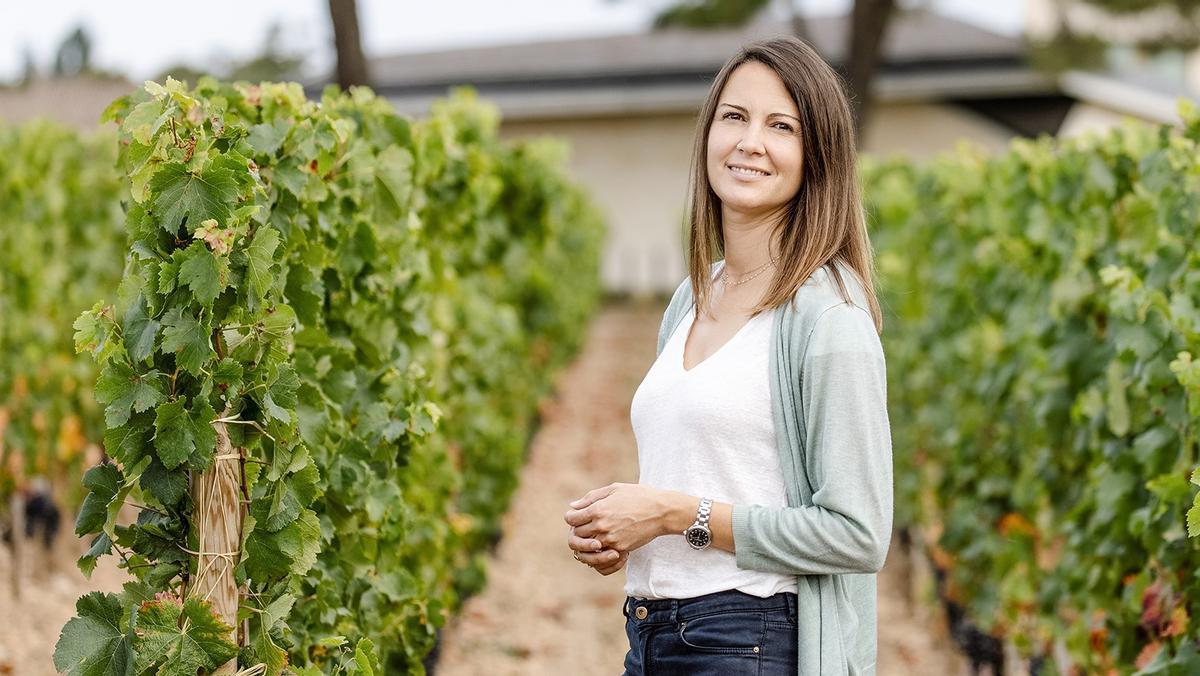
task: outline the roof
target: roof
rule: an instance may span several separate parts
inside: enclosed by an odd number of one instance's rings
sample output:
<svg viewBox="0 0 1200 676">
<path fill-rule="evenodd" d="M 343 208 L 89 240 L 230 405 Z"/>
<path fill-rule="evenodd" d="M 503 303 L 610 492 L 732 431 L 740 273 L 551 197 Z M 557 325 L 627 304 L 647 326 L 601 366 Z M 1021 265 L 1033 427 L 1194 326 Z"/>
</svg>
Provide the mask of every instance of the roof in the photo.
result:
<svg viewBox="0 0 1200 676">
<path fill-rule="evenodd" d="M 405 53 L 374 59 L 370 64 L 376 91 L 394 102 L 403 113 L 424 114 L 433 98 L 443 96 L 454 85 L 469 84 L 500 107 L 506 119 L 567 116 L 690 111 L 698 106 L 720 66 L 746 42 L 775 35 L 790 34 L 790 23 L 765 17 L 739 28 L 704 30 L 675 28 L 642 33 Z M 1025 66 L 1021 41 L 923 9 L 901 11 L 892 21 L 885 37 L 876 85 L 877 96 L 882 100 L 987 97 L 1054 91 L 1053 81 Z M 828 62 L 838 67 L 844 57 L 849 18 L 842 15 L 809 17 L 805 21 L 810 41 Z"/>
<path fill-rule="evenodd" d="M 1195 101 L 1197 96 L 1183 87 L 1168 87 L 1159 82 L 1125 74 L 1109 73 L 1095 73 L 1080 71 L 1067 71 L 1060 76 L 1059 84 L 1062 91 L 1074 99 L 1102 107 L 1118 113 L 1157 123 L 1175 123 L 1179 122 L 1178 99 L 1185 98 Z"/>
</svg>

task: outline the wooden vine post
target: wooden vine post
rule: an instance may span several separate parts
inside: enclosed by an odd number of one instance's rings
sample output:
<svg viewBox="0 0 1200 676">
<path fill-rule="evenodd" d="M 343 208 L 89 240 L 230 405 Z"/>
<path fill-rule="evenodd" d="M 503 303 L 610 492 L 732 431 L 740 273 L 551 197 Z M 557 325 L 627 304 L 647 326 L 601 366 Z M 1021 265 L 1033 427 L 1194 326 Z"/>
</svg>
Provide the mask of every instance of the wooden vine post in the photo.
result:
<svg viewBox="0 0 1200 676">
<path fill-rule="evenodd" d="M 243 519 L 242 507 L 240 499 L 242 491 L 241 451 L 232 447 L 225 423 L 216 422 L 216 451 L 212 465 L 200 474 L 192 473 L 191 492 L 194 503 L 194 520 L 198 541 L 196 578 L 189 591 L 190 596 L 208 601 L 215 615 L 231 627 L 230 640 L 240 645 L 237 634 L 237 615 L 239 604 L 239 593 L 234 573 L 240 557 L 239 549 Z M 213 676 L 234 674 L 237 670 L 236 656 L 213 672 Z"/>
</svg>

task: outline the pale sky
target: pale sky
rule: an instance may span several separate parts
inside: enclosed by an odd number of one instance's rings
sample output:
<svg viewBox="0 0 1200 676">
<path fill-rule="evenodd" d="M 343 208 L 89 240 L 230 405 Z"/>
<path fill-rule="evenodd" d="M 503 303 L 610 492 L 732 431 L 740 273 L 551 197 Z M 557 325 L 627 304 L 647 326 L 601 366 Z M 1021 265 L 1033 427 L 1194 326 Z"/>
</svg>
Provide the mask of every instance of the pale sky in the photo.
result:
<svg viewBox="0 0 1200 676">
<path fill-rule="evenodd" d="M 158 0 L 34 0 L 30 2 L 4 1 L 0 7 L 0 82 L 19 78 L 27 46 L 41 71 L 50 69 L 58 44 L 81 22 L 92 39 L 92 62 L 97 67 L 120 72 L 136 81 L 150 77 L 179 62 L 202 68 L 258 53 L 269 24 L 278 20 L 284 28 L 284 47 L 306 56 L 306 74 L 326 73 L 332 64 L 332 36 L 326 0 L 206 0 L 202 3 L 177 3 Z M 645 28 L 656 11 L 672 0 L 358 0 L 360 26 L 368 57 L 424 49 L 634 32 Z M 975 0 L 909 0 L 1004 34 L 1016 35 L 1022 27 L 1024 0 L 985 2 Z M 850 0 L 797 0 L 808 14 L 844 13 Z"/>
</svg>

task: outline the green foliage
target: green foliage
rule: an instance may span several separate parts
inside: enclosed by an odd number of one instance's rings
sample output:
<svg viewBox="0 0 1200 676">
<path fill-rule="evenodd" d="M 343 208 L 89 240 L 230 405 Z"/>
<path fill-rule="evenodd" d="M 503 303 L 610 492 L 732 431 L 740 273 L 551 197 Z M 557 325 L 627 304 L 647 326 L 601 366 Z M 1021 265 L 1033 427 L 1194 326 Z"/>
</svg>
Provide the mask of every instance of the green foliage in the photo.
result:
<svg viewBox="0 0 1200 676">
<path fill-rule="evenodd" d="M 76 355 L 69 325 L 77 315 L 94 304 L 96 289 L 114 288 L 121 276 L 124 241 L 119 200 L 123 185 L 111 167 L 116 155 L 114 134 L 100 133 L 84 136 L 47 122 L 33 122 L 18 126 L 0 126 L 0 356 L 0 498 L 6 502 L 8 494 L 32 476 L 64 477 L 76 485 L 90 444 L 96 457 L 104 425 L 99 407 L 88 385 L 96 380 L 93 360 Z M 95 324 L 78 327 L 86 348 L 105 355 L 118 346 L 100 341 L 109 333 Z M 82 496 L 75 489 L 62 495 L 69 508 L 78 505 Z M 112 322 L 97 311 L 94 322 Z"/>
<path fill-rule="evenodd" d="M 563 148 L 553 142 L 499 143 L 496 112 L 465 90 L 437 104 L 429 120 L 412 123 L 366 89 L 326 91 L 319 102 L 307 101 L 297 84 L 225 84 L 204 77 L 193 91 L 170 78 L 115 101 L 105 116 L 119 123 L 120 167 L 130 182 L 126 218 L 130 258 L 113 307 L 100 302 L 76 320 L 76 345 L 101 365 L 95 395 L 104 407 L 106 448 L 113 462 L 88 471 L 88 496 L 76 530 L 98 536 L 80 567 L 115 549 L 138 581 L 106 601 L 124 621 L 102 638 L 132 653 L 132 672 L 195 673 L 232 656 L 210 611 L 186 596 L 197 571 L 188 476 L 212 465 L 219 427 L 240 453 L 248 505 L 235 577 L 245 591 L 238 616 L 249 629 L 237 658 L 243 666 L 265 663 L 269 672 L 415 673 L 459 599 L 481 587 L 483 557 L 514 488 L 538 400 L 550 390 L 552 374 L 574 353 L 598 298 L 598 255 L 602 226 L 579 189 L 565 179 Z M 59 639 L 63 656 L 78 654 L 79 622 L 89 621 L 82 611 Z M 115 511 L 129 496 L 145 507 L 134 524 L 115 524 Z M 172 628 L 183 614 L 192 633 Z"/>
<path fill-rule="evenodd" d="M 658 29 L 672 27 L 707 28 L 721 28 L 744 25 L 767 5 L 767 0 L 681 0 L 676 3 L 661 10 L 654 19 L 654 27 Z"/>
<path fill-rule="evenodd" d="M 929 541 L 935 561 L 949 568 L 947 592 L 985 628 L 1012 641 L 1026 653 L 1048 655 L 1056 642 L 1088 673 L 1145 666 L 1152 657 L 1182 674 L 1195 658 L 1200 613 L 1200 539 L 1195 538 L 1200 510 L 1195 484 L 1200 416 L 1200 373 L 1193 359 L 1200 351 L 1200 119 L 1184 105 L 1185 128 L 1130 126 L 1080 140 L 1020 140 L 995 157 L 969 147 L 920 167 L 897 161 L 865 166 L 884 301 L 897 484 L 897 524 L 919 527 Z"/>
<path fill-rule="evenodd" d="M 168 598 L 142 604 L 138 611 L 138 631 L 135 643 L 135 671 L 140 673 L 159 667 L 157 674 L 161 676 L 193 676 L 198 673 L 211 672 L 237 654 L 237 647 L 227 638 L 232 629 L 215 618 L 205 602 L 191 598 L 181 603 L 177 600 Z"/>
<path fill-rule="evenodd" d="M 77 615 L 65 625 L 53 657 L 55 668 L 68 676 L 124 676 L 132 672 L 134 654 L 132 648 L 133 634 L 128 630 L 125 611 L 117 595 L 92 592 L 78 599 L 76 606 Z"/>
<path fill-rule="evenodd" d="M 1195 0 L 1070 0 L 1058 6 L 1059 20 L 1054 34 L 1027 44 L 1029 61 L 1037 68 L 1053 73 L 1069 70 L 1103 70 L 1110 66 L 1121 70 L 1125 66 L 1111 58 L 1114 46 L 1135 49 L 1143 56 L 1170 52 L 1184 58 L 1200 44 L 1200 3 Z M 1092 21 L 1071 21 L 1072 8 L 1084 10 L 1098 18 Z M 1135 32 L 1116 30 L 1129 21 L 1140 27 Z"/>
</svg>

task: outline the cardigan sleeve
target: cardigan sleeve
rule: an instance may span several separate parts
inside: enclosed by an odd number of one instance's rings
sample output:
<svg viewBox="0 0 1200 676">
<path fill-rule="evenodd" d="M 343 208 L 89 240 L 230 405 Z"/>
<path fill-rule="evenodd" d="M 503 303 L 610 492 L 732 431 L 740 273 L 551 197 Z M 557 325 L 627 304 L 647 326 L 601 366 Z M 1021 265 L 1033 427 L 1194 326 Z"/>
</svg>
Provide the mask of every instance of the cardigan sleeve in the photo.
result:
<svg viewBox="0 0 1200 676">
<path fill-rule="evenodd" d="M 690 278 L 684 278 L 673 294 L 664 313 L 660 326 L 657 340 L 656 355 L 661 353 L 673 330 L 677 325 L 686 304 L 690 305 L 691 297 Z"/>
<path fill-rule="evenodd" d="M 870 314 L 858 306 L 842 303 L 824 310 L 814 324 L 802 362 L 800 404 L 804 434 L 804 461 L 812 490 L 811 505 L 779 508 L 756 505 L 734 505 L 732 514 L 736 562 L 740 568 L 801 575 L 877 572 L 883 566 L 890 542 L 893 514 L 892 447 L 886 400 L 886 378 L 884 354 Z"/>
</svg>

